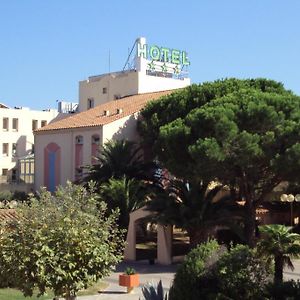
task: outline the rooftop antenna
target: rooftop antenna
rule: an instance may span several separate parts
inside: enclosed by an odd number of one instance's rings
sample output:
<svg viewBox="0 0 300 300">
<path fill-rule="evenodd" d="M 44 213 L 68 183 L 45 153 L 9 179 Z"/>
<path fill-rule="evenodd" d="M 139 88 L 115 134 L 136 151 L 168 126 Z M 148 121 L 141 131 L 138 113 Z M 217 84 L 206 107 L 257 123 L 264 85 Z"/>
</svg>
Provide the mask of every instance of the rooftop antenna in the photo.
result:
<svg viewBox="0 0 300 300">
<path fill-rule="evenodd" d="M 128 68 L 130 68 L 129 62 L 134 49 L 137 43 L 137 40 L 135 40 L 135 41 L 128 56 L 124 66 L 123 68 L 123 72 L 128 64 Z"/>
<path fill-rule="evenodd" d="M 110 50 L 109 48 L 108 59 L 108 73 L 110 73 Z"/>
</svg>

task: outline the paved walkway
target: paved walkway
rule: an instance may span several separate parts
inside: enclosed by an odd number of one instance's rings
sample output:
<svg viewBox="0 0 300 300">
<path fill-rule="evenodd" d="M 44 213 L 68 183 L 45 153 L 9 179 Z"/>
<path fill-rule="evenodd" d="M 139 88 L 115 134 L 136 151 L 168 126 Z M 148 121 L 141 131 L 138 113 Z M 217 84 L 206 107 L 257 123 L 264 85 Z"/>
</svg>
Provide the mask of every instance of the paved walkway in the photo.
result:
<svg viewBox="0 0 300 300">
<path fill-rule="evenodd" d="M 164 291 L 168 291 L 169 289 L 178 265 L 176 264 L 169 266 L 164 266 L 156 264 L 151 266 L 146 260 L 141 262 L 122 263 L 118 266 L 117 270 L 109 277 L 103 280 L 109 284 L 108 288 L 104 291 L 97 295 L 91 296 L 84 296 L 78 297 L 78 300 L 136 300 L 143 299 L 141 291 L 141 287 L 148 282 L 152 282 L 157 284 L 160 279 L 162 280 Z M 134 268 L 140 275 L 140 286 L 134 290 L 134 293 L 130 294 L 126 294 L 126 288 L 118 286 L 118 277 L 128 266 Z M 284 278 L 289 279 L 300 280 L 300 260 L 295 260 L 293 261 L 295 269 L 293 272 L 287 268 L 284 273 Z"/>
<path fill-rule="evenodd" d="M 109 277 L 103 280 L 109 284 L 108 288 L 99 294 L 94 296 L 82 296 L 77 298 L 80 300 L 117 300 L 115 299 L 124 300 L 128 300 L 132 299 L 137 300 L 140 298 L 142 299 L 141 287 L 148 282 L 152 282 L 156 285 L 161 278 L 165 292 L 169 290 L 169 289 L 178 265 L 165 266 L 156 264 L 151 265 L 146 261 L 140 261 L 142 262 L 122 263 L 120 264 L 115 272 Z M 131 294 L 127 294 L 125 287 L 119 286 L 118 282 L 119 274 L 123 273 L 126 267 L 133 267 L 140 275 L 140 286 L 134 289 L 134 292 Z"/>
</svg>

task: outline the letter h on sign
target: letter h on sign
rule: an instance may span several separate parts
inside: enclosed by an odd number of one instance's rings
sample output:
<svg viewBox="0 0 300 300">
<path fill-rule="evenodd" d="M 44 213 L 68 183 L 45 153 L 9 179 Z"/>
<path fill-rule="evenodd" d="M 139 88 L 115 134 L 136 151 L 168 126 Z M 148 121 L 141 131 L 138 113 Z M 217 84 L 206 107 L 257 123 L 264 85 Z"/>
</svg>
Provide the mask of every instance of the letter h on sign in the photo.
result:
<svg viewBox="0 0 300 300">
<path fill-rule="evenodd" d="M 142 57 L 146 59 L 147 57 L 147 44 L 140 45 L 142 44 L 138 43 L 137 46 L 137 55 L 138 57 L 142 56 L 144 56 Z"/>
</svg>

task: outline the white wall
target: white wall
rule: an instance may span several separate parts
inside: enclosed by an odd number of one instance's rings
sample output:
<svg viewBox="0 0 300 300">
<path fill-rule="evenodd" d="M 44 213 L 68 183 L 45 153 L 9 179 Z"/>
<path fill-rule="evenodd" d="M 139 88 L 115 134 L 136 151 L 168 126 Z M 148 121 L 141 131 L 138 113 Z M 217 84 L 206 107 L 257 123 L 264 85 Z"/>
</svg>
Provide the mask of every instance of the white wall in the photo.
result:
<svg viewBox="0 0 300 300">
<path fill-rule="evenodd" d="M 0 177 L 2 174 L 2 169 L 7 169 L 9 170 L 15 167 L 15 165 L 19 157 L 25 156 L 31 152 L 34 139 L 32 129 L 32 120 L 37 120 L 38 128 L 41 127 L 41 121 L 46 121 L 48 123 L 55 118 L 58 114 L 57 110 L 41 111 L 36 111 L 25 108 L 20 109 L 0 108 Z M 8 156 L 3 156 L 3 143 L 8 143 L 9 147 Z M 8 118 L 8 130 L 3 129 L 3 118 Z M 13 118 L 18 119 L 18 130 L 13 130 Z M 12 147 L 13 143 L 17 144 L 17 151 L 15 156 L 12 155 Z"/>
<path fill-rule="evenodd" d="M 89 98 L 94 99 L 94 106 L 96 106 L 114 99 L 115 95 L 118 95 L 122 97 L 130 95 L 138 94 L 138 79 L 137 72 L 133 71 L 126 71 L 124 72 L 119 72 L 107 74 L 91 77 L 87 80 L 81 81 L 79 83 L 79 110 L 80 112 L 84 111 L 88 109 L 87 104 Z M 103 88 L 107 88 L 107 93 L 103 95 Z"/>
<path fill-rule="evenodd" d="M 138 114 L 137 112 L 136 114 L 122 118 L 111 123 L 107 124 L 103 126 L 103 144 L 112 139 L 117 140 L 125 139 L 128 140 L 137 141 L 139 137 L 137 133 L 136 126 Z"/>
<path fill-rule="evenodd" d="M 138 75 L 138 92 L 139 94 L 144 93 L 155 92 L 160 91 L 177 89 L 185 87 L 190 85 L 191 83 L 189 78 L 179 79 L 163 77 L 153 76 L 148 75 L 144 72 L 139 72 Z"/>
<path fill-rule="evenodd" d="M 94 106 L 96 106 L 115 99 L 115 95 L 119 95 L 121 97 L 138 94 L 162 91 L 182 88 L 190 85 L 190 79 L 188 78 L 181 79 L 152 76 L 146 74 L 145 67 L 140 72 L 132 70 L 131 71 L 112 73 L 99 76 L 91 77 L 87 80 L 79 82 L 79 112 L 86 111 L 88 108 L 88 99 L 94 99 Z M 107 88 L 107 93 L 103 95 L 103 88 Z"/>
</svg>

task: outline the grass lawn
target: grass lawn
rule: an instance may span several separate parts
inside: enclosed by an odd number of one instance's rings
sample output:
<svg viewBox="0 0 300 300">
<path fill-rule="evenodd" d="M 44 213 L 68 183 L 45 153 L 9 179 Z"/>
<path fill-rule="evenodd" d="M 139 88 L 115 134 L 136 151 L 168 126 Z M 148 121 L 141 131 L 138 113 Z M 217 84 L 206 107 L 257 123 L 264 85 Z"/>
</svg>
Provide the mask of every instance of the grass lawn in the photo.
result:
<svg viewBox="0 0 300 300">
<path fill-rule="evenodd" d="M 54 296 L 52 292 L 50 292 L 46 295 L 39 297 L 34 296 L 32 297 L 24 297 L 22 293 L 19 290 L 15 289 L 5 288 L 7 289 L 0 289 L 0 300 L 25 300 L 23 299 L 32 300 L 44 300 L 53 299 Z M 107 283 L 100 282 L 96 284 L 85 290 L 79 292 L 78 295 L 94 295 L 98 293 L 98 291 L 102 290 L 107 287 Z"/>
</svg>

